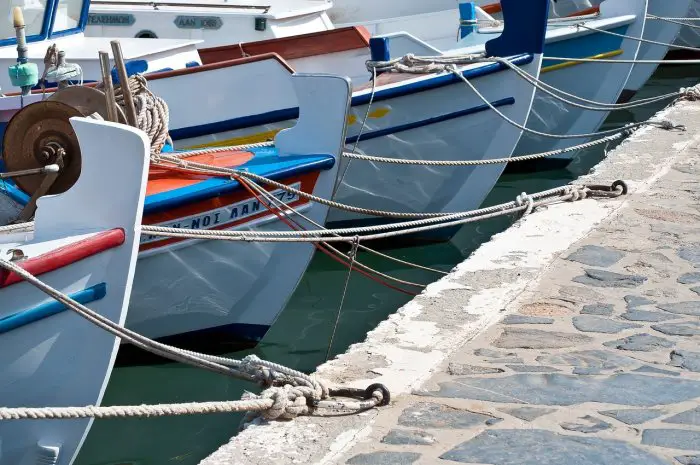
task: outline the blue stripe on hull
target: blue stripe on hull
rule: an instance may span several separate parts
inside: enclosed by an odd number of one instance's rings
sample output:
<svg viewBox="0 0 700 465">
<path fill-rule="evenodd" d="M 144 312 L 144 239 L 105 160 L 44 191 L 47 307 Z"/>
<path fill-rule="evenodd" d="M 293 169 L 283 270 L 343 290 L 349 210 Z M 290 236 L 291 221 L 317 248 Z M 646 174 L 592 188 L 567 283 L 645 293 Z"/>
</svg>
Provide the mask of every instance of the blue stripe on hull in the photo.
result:
<svg viewBox="0 0 700 465">
<path fill-rule="evenodd" d="M 489 106 L 486 104 L 474 107 L 414 122 L 370 132 L 366 132 L 362 134 L 360 140 L 364 141 L 389 135 L 430 125 L 485 111 L 490 110 Z M 495 107 L 512 105 L 516 102 L 513 96 L 495 101 L 489 103 Z M 357 142 L 359 135 L 346 137 L 346 144 L 353 144 Z"/>
<path fill-rule="evenodd" d="M 550 43 L 545 45 L 544 58 L 542 64 L 542 68 L 553 65 L 562 63 L 561 61 L 547 60 L 545 56 L 572 58 L 585 58 L 620 49 L 624 38 L 602 33 L 594 33 L 596 32 L 579 37 Z M 626 34 L 628 26 L 624 26 L 612 29 L 609 31 L 618 34 Z"/>
<path fill-rule="evenodd" d="M 170 134 L 173 140 L 180 140 L 223 132 L 286 121 L 298 118 L 298 108 L 287 108 L 259 114 L 241 117 L 223 121 L 170 130 Z M 373 102 L 395 98 L 445 86 L 460 82 L 460 78 L 451 73 L 436 76 L 426 79 L 376 91 Z M 499 63 L 494 63 L 473 69 L 466 70 L 462 73 L 464 77 L 471 79 L 509 69 Z M 371 92 L 358 95 L 353 95 L 351 105 L 355 107 L 369 103 Z M 525 54 L 511 59 L 512 63 L 521 66 L 530 63 L 534 58 L 532 54 Z"/>
<path fill-rule="evenodd" d="M 0 334 L 8 332 L 62 312 L 68 309 L 65 305 L 57 301 L 53 300 L 49 302 L 30 309 L 18 312 L 0 319 Z M 106 283 L 100 283 L 89 288 L 73 293 L 69 295 L 72 299 L 84 305 L 104 298 L 106 294 Z"/>
<path fill-rule="evenodd" d="M 218 178 L 213 178 L 193 185 L 175 190 L 147 196 L 144 206 L 144 214 L 150 214 L 174 208 L 183 204 L 203 200 L 233 191 L 240 187 L 238 182 L 234 180 Z M 276 150 L 268 148 L 251 149 L 255 154 L 255 163 L 243 164 L 240 168 L 246 168 L 257 174 L 263 175 L 274 180 L 280 180 L 287 176 L 302 174 L 315 169 L 329 169 L 333 164 L 333 158 L 329 156 L 320 156 L 314 157 L 306 156 L 299 160 L 293 157 L 289 157 L 275 164 L 271 163 Z M 361 137 L 362 141 L 369 140 L 423 127 L 490 110 L 488 105 L 481 105 L 405 124 L 363 133 Z M 13 183 L 7 183 L 4 188 L 11 199 L 24 206 L 30 198 L 18 189 Z M 501 107 L 515 104 L 515 98 L 509 97 L 490 102 L 495 107 Z M 357 135 L 346 138 L 346 144 L 354 144 L 359 139 Z M 265 158 L 269 158 L 269 162 L 265 163 Z"/>
</svg>

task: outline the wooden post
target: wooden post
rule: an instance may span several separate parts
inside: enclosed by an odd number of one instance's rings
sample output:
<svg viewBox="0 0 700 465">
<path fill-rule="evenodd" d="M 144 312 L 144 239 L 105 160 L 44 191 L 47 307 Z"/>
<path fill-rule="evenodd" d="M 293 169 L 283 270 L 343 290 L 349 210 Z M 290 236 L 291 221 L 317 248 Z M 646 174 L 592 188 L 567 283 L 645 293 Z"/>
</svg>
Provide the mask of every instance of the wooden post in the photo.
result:
<svg viewBox="0 0 700 465">
<path fill-rule="evenodd" d="M 109 54 L 103 51 L 99 51 L 99 57 L 103 82 L 104 83 L 108 120 L 112 122 L 119 122 L 113 85 L 111 77 L 111 70 L 109 58 Z"/>
<path fill-rule="evenodd" d="M 110 42 L 112 49 L 115 65 L 118 75 L 125 104 L 126 116 L 129 125 L 137 128 L 137 118 L 135 106 L 131 92 L 128 85 L 128 77 L 119 41 L 117 39 Z"/>
</svg>

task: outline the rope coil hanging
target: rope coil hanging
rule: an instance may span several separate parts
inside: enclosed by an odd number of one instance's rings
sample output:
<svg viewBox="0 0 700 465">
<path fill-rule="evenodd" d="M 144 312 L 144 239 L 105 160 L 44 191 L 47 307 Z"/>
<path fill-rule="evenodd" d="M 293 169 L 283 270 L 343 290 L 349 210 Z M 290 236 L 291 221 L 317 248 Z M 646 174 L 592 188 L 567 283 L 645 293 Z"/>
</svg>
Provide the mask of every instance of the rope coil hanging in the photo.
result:
<svg viewBox="0 0 700 465">
<path fill-rule="evenodd" d="M 171 142 L 168 134 L 169 124 L 169 109 L 165 100 L 157 96 L 150 91 L 146 78 L 140 74 L 132 75 L 128 80 L 128 86 L 134 98 L 137 114 L 136 113 L 137 127 L 147 134 L 151 142 L 151 155 L 154 156 L 160 154 L 165 144 Z M 116 102 L 122 109 L 126 111 L 126 105 L 124 97 L 124 92 L 121 84 L 116 84 L 114 87 L 115 98 Z M 98 88 L 104 89 L 103 83 L 99 83 Z"/>
</svg>

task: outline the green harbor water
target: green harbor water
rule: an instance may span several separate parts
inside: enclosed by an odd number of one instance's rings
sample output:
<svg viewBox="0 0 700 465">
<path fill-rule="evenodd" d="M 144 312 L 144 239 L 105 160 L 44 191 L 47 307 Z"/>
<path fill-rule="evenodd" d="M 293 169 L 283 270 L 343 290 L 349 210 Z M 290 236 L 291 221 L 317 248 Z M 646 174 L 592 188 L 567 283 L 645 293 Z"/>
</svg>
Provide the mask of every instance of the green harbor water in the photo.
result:
<svg viewBox="0 0 700 465">
<path fill-rule="evenodd" d="M 231 413 L 167 418 L 96 420 L 75 465 L 194 465 L 207 456 L 236 433 L 241 417 Z M 325 360 L 348 269 L 322 255 L 317 254 L 284 312 L 259 346 L 253 351 L 237 352 L 229 355 L 241 358 L 250 353 L 309 373 Z M 114 369 L 102 405 L 127 405 L 239 399 L 245 389 L 255 390 L 254 385 L 177 364 L 123 367 Z M 366 333 L 412 298 L 391 290 L 354 273 L 351 278 L 330 356 L 346 351 L 349 345 L 363 340 Z M 481 244 L 510 225 L 513 218 L 500 218 L 464 226 L 451 243 L 393 250 L 389 254 L 402 259 L 447 271 L 467 257 Z M 581 154 L 567 169 L 524 175 L 504 175 L 486 201 L 490 205 L 512 200 L 521 192 L 536 192 L 565 184 L 586 173 L 604 157 L 604 149 L 597 148 Z M 671 66 L 659 69 L 636 98 L 658 95 L 696 84 L 700 77 L 700 66 Z M 365 264 L 396 277 L 414 282 L 429 283 L 440 278 L 435 273 L 402 266 L 361 252 L 359 258 Z M 646 120 L 665 105 L 611 113 L 604 128 L 616 127 L 628 122 Z"/>
</svg>

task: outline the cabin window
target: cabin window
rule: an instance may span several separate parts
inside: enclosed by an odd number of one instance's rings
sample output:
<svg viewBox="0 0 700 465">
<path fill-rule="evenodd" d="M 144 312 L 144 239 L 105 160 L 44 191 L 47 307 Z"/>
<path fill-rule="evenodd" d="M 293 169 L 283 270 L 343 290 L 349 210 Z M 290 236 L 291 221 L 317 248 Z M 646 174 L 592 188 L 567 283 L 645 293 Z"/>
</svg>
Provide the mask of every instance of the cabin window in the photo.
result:
<svg viewBox="0 0 700 465">
<path fill-rule="evenodd" d="M 140 30 L 135 36 L 135 38 L 158 38 L 155 32 L 154 32 L 150 30 Z"/>
<path fill-rule="evenodd" d="M 83 7 L 83 0 L 59 0 L 57 3 L 53 28 L 53 33 L 75 29 L 79 27 L 81 15 Z"/>
<path fill-rule="evenodd" d="M 15 30 L 13 26 L 13 8 L 19 6 L 22 10 L 25 23 L 25 33 L 27 37 L 41 34 L 46 10 L 46 0 L 9 0 L 6 4 L 10 6 L 6 11 L 5 18 L 0 19 L 0 39 L 15 39 Z"/>
</svg>

